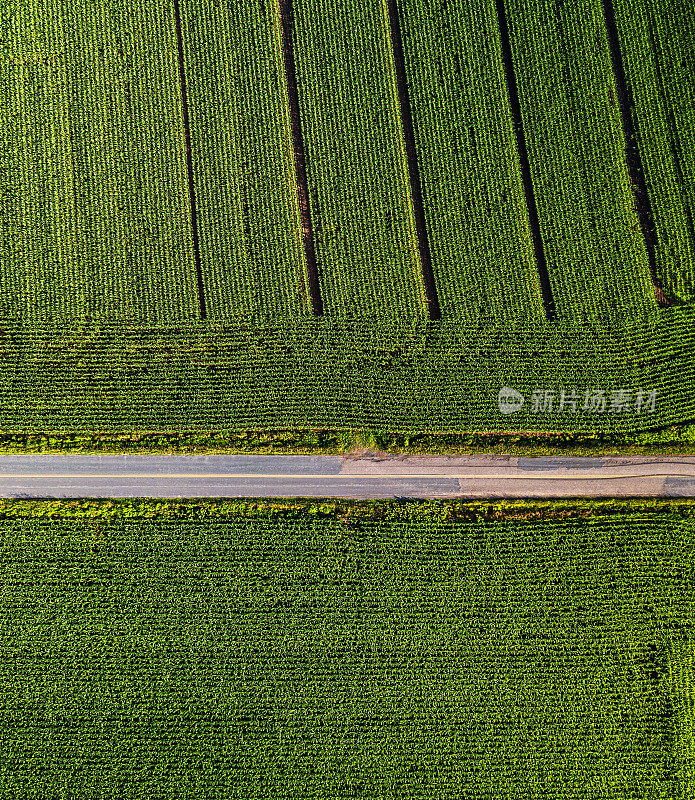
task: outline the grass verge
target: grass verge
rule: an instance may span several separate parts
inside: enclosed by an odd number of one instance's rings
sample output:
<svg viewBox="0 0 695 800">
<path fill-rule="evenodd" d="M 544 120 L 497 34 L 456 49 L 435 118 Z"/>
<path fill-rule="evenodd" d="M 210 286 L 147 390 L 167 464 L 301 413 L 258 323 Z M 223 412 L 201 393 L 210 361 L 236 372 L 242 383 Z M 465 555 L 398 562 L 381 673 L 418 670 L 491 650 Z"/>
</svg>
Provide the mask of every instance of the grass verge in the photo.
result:
<svg viewBox="0 0 695 800">
<path fill-rule="evenodd" d="M 533 456 L 552 455 L 683 455 L 695 452 L 695 423 L 685 423 L 632 434 L 603 432 L 575 434 L 566 432 L 523 432 L 472 431 L 453 434 L 432 434 L 424 432 L 405 434 L 374 430 L 306 429 L 247 430 L 236 433 L 205 431 L 183 431 L 175 434 L 153 431 L 114 433 L 67 433 L 46 431 L 31 433 L 0 432 L 0 453 L 153 453 L 207 454 L 216 453 L 276 454 L 348 454 L 367 450 L 395 454 L 475 454 L 485 453 Z"/>
</svg>

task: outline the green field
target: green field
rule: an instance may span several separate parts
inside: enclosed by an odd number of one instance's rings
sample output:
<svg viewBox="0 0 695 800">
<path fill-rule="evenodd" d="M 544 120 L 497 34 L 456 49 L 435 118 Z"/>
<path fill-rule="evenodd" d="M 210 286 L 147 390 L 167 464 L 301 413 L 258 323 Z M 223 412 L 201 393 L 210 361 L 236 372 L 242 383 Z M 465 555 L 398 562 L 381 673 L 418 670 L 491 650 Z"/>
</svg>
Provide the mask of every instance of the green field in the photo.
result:
<svg viewBox="0 0 695 800">
<path fill-rule="evenodd" d="M 5 16 L 0 63 L 0 135 L 4 161 L 0 173 L 0 218 L 3 227 L 0 248 L 0 314 L 3 318 L 36 320 L 82 318 L 182 320 L 197 316 L 196 285 L 181 142 L 183 137 L 174 48 L 161 46 L 171 38 L 171 20 L 158 3 L 148 2 L 136 6 L 122 2 L 103 3 L 97 11 L 88 3 L 23 1 L 17 4 L 1 4 Z"/>
<path fill-rule="evenodd" d="M 684 6 L 640 0 L 452 0 L 243 2 L 106 0 L 96 12 L 87 2 L 0 2 L 0 430 L 1 434 L 89 432 L 99 434 L 233 433 L 281 429 L 377 429 L 401 434 L 530 431 L 635 433 L 694 421 L 695 140 L 694 37 Z M 501 387 L 512 387 L 526 398 L 522 411 L 505 416 L 496 403 Z M 630 404 L 611 406 L 613 392 L 630 392 Z M 606 8 L 614 9 L 616 36 L 611 35 Z M 602 393 L 607 407 L 596 409 L 592 394 Z M 636 400 L 657 391 L 652 408 Z M 555 408 L 538 405 L 548 391 Z"/>
<path fill-rule="evenodd" d="M 460 0 L 450 7 L 430 0 L 409 0 L 402 5 L 404 49 L 409 55 L 407 66 L 428 229 L 443 315 L 473 325 L 483 320 L 517 324 L 524 322 L 540 324 L 544 317 L 526 211 L 499 46 L 494 2 Z"/>
<path fill-rule="evenodd" d="M 303 269 L 291 159 L 288 144 L 289 119 L 278 49 L 279 29 L 273 7 L 253 0 L 233 7 L 228 4 L 186 3 L 184 33 L 188 62 L 192 149 L 195 170 L 204 289 L 211 316 L 218 319 L 259 315 L 298 316 L 307 311 L 301 292 Z"/>
<path fill-rule="evenodd" d="M 0 509 L 0 547 L 4 571 L 0 583 L 0 794 L 5 797 L 446 798 L 691 798 L 695 784 L 693 685 L 695 586 L 693 503 L 515 504 L 494 508 L 488 504 L 250 504 L 149 502 L 132 503 L 3 503 Z"/>
<path fill-rule="evenodd" d="M 683 80 L 683 73 L 695 73 L 695 35 L 685 7 L 678 3 L 617 2 L 617 4 L 618 20 L 625 45 L 627 65 L 635 107 L 639 145 L 643 152 L 648 186 L 654 200 L 657 235 L 659 267 L 665 282 L 682 297 L 692 301 L 695 297 L 695 232 L 693 220 L 695 213 L 695 91 L 692 80 Z"/>
<path fill-rule="evenodd" d="M 647 315 L 656 304 L 643 241 L 636 220 L 627 171 L 623 163 L 625 146 L 614 96 L 615 90 L 600 0 L 583 0 L 565 5 L 555 0 L 507 0 L 510 19 L 510 34 L 518 70 L 519 91 L 543 240 L 559 318 L 568 320 L 589 319 L 618 322 L 632 316 Z"/>
</svg>

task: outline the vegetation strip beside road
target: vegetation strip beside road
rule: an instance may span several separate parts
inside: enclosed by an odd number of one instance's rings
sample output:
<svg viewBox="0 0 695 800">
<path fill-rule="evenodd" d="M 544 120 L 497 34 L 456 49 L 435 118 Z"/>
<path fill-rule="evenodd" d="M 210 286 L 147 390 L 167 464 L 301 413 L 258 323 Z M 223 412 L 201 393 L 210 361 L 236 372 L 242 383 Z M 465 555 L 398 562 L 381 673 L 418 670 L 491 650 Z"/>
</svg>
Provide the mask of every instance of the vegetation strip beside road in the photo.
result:
<svg viewBox="0 0 695 800">
<path fill-rule="evenodd" d="M 249 430 L 236 433 L 223 433 L 215 431 L 183 431 L 176 433 L 149 431 L 138 433 L 96 433 L 92 434 L 39 431 L 35 433 L 0 432 L 0 453 L 180 453 L 313 454 L 377 453 L 398 454 L 503 454 L 532 456 L 575 455 L 685 455 L 695 452 L 695 424 L 690 423 L 636 434 L 606 433 L 591 436 L 567 433 L 519 432 L 463 432 L 459 434 L 397 433 L 385 431 L 325 429 L 289 430 Z"/>
<path fill-rule="evenodd" d="M 546 520 L 573 519 L 627 515 L 645 517 L 695 518 L 695 499 L 622 498 L 610 499 L 510 500 L 480 501 L 444 499 L 436 500 L 366 500 L 330 499 L 317 501 L 308 499 L 126 499 L 33 500 L 0 498 L 0 518 L 10 519 L 19 517 L 54 518 L 82 518 L 97 521 L 112 518 L 221 518 L 232 516 L 255 518 L 295 519 L 303 517 L 344 521 L 383 520 L 406 521 L 416 519 L 432 519 L 440 521 L 502 521 L 506 519 Z"/>
</svg>

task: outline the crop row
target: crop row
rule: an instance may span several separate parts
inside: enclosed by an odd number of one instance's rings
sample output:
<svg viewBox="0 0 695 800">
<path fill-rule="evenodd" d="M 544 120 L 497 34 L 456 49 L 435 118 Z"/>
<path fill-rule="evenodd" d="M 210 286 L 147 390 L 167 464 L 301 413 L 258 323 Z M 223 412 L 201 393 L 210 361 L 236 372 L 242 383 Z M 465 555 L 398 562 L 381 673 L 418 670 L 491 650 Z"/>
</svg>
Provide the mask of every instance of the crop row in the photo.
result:
<svg viewBox="0 0 695 800">
<path fill-rule="evenodd" d="M 18 324 L 10 320 L 0 320 L 0 429 L 19 432 L 62 431 L 225 431 L 299 428 L 368 428 L 401 432 L 455 433 L 464 430 L 642 431 L 695 419 L 695 310 L 686 307 L 670 309 L 658 325 L 604 330 L 602 325 L 575 330 L 568 325 L 539 326 L 535 323 L 497 328 L 378 320 L 349 322 L 326 318 L 243 326 L 229 322 L 148 327 L 140 321 L 84 325 L 74 322 Z M 639 414 L 633 406 L 624 413 L 589 413 L 581 409 L 586 390 L 602 391 L 609 401 L 614 390 L 656 392 L 655 410 Z M 504 418 L 497 407 L 500 388 L 507 386 L 521 392 L 527 401 L 520 412 Z M 555 405 L 545 413 L 533 413 L 534 397 L 554 393 Z M 562 391 L 578 394 L 580 402 L 557 413 Z"/>
<path fill-rule="evenodd" d="M 155 2 L 144 2 L 137 6 L 115 0 L 96 7 L 84 0 L 54 3 L 28 2 L 17 6 L 10 47 L 0 65 L 0 139 L 5 167 L 1 172 L 0 214 L 3 224 L 0 257 L 0 308 L 3 314 L 35 317 L 97 315 L 115 318 L 187 319 L 198 313 L 182 149 L 181 112 L 170 16 Z"/>
<path fill-rule="evenodd" d="M 170 797 L 319 798 L 396 796 L 424 798 L 484 797 L 565 798 L 687 797 L 693 776 L 692 714 L 694 581 L 693 520 L 627 515 L 563 521 L 440 522 L 425 513 L 411 522 L 296 515 L 295 519 L 235 515 L 205 521 L 206 505 L 168 521 L 147 505 L 128 518 L 0 519 L 0 741 L 5 767 L 0 774 L 0 791 L 5 795 L 123 798 Z"/>
<path fill-rule="evenodd" d="M 350 0 L 297 0 L 294 4 L 295 28 L 295 53 L 318 270 L 326 315 L 348 317 L 423 316 L 425 307 L 411 207 L 386 5 L 382 0 L 355 3 Z"/>
<path fill-rule="evenodd" d="M 296 316 L 309 312 L 304 293 L 304 270 L 294 172 L 290 142 L 289 114 L 282 59 L 280 22 L 277 3 L 252 0 L 231 6 L 226 3 L 208 4 L 184 0 L 181 4 L 189 94 L 189 107 L 203 279 L 211 317 Z"/>
<path fill-rule="evenodd" d="M 682 4 L 647 0 L 615 0 L 616 17 L 633 107 L 632 111 L 656 228 L 656 257 L 658 273 L 665 287 L 686 301 L 695 299 L 695 94 L 692 77 L 695 72 L 695 39 L 690 12 Z"/>
<path fill-rule="evenodd" d="M 501 60 L 499 38 L 494 2 L 458 0 L 445 4 L 431 0 L 405 0 L 401 5 L 404 46 L 434 275 L 444 316 L 468 322 L 490 317 L 498 321 L 542 319 L 543 313 L 514 137 L 507 90 Z"/>
<path fill-rule="evenodd" d="M 552 0 L 507 0 L 507 9 L 525 132 L 547 266 L 559 319 L 573 320 L 609 320 L 620 323 L 627 316 L 652 316 L 656 306 L 644 241 L 641 235 L 625 161 L 625 144 L 616 97 L 601 0 L 583 0 L 566 4 Z"/>
</svg>

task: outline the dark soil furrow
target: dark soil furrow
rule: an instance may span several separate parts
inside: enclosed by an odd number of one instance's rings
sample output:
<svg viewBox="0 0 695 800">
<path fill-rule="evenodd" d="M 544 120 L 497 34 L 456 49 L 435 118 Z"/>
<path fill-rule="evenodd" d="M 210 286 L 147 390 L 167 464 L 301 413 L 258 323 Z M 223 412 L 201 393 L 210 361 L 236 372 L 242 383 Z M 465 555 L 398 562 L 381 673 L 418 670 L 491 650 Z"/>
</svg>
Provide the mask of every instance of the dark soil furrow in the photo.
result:
<svg viewBox="0 0 695 800">
<path fill-rule="evenodd" d="M 441 318 L 441 312 L 431 260 L 417 156 L 410 100 L 408 90 L 404 55 L 398 10 L 396 0 L 388 0 L 388 16 L 391 42 L 395 67 L 400 112 L 405 148 L 416 237 L 418 244 L 421 275 L 429 317 L 433 321 Z"/>
<path fill-rule="evenodd" d="M 602 0 L 605 24 L 616 88 L 616 95 L 620 112 L 625 143 L 625 158 L 634 198 L 634 205 L 645 244 L 651 276 L 658 305 L 668 305 L 663 292 L 662 283 L 658 276 L 655 251 L 656 231 L 653 212 L 648 192 L 642 163 L 637 143 L 636 131 L 630 109 L 634 105 L 627 81 L 621 50 L 612 0 Z"/>
<path fill-rule="evenodd" d="M 506 12 L 503 0 L 496 0 L 496 8 L 500 35 L 503 65 L 510 104 L 520 166 L 524 194 L 526 202 L 536 264 L 545 313 L 548 320 L 553 320 L 557 315 L 545 257 L 537 208 L 523 126 L 518 89 L 514 67 Z"/>
<path fill-rule="evenodd" d="M 197 210 L 191 144 L 187 84 L 186 77 L 181 19 L 179 0 L 174 0 L 174 11 L 178 56 L 179 76 L 181 97 L 186 159 L 188 188 L 191 218 L 191 224 L 200 318 L 204 320 L 207 316 L 207 308 L 205 296 L 199 243 Z"/>
<path fill-rule="evenodd" d="M 299 101 L 293 45 L 293 23 L 292 0 L 279 0 L 283 56 L 288 100 L 295 171 L 296 190 L 300 212 L 302 240 L 304 249 L 309 300 L 313 316 L 321 316 L 323 311 L 309 199 L 308 183 L 306 169 L 305 146 L 302 132 Z"/>
</svg>

